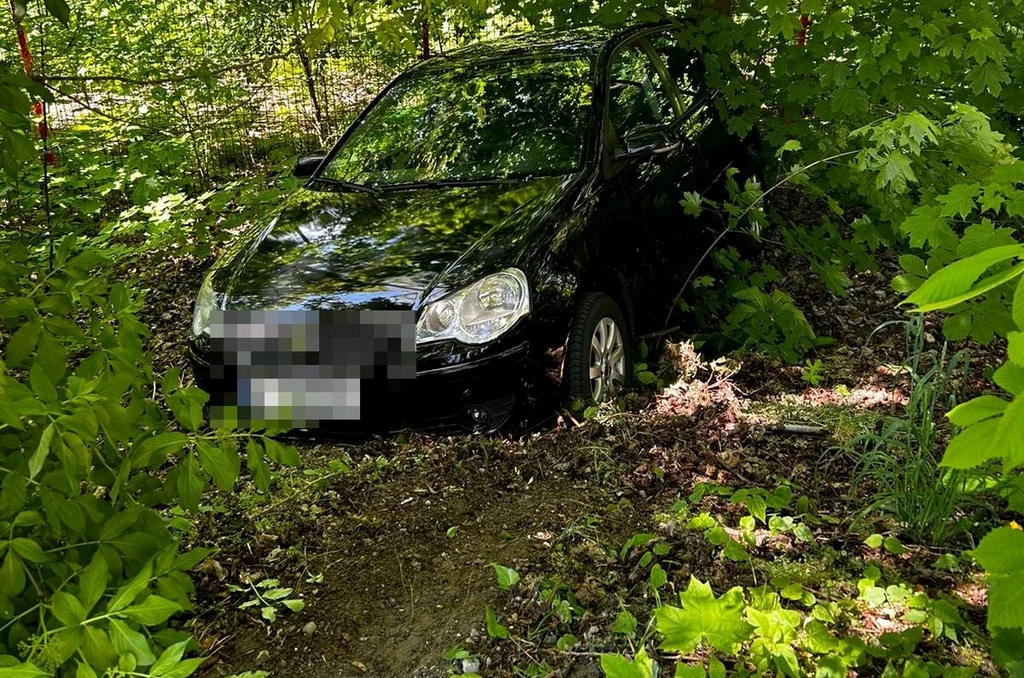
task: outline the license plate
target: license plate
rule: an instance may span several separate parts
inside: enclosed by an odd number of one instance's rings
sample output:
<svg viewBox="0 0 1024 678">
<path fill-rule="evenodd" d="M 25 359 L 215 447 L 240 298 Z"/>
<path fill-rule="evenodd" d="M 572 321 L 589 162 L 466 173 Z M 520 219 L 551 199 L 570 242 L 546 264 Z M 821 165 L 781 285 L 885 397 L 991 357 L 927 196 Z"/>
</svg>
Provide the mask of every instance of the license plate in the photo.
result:
<svg viewBox="0 0 1024 678">
<path fill-rule="evenodd" d="M 361 310 L 357 311 L 229 311 L 215 313 L 211 320 L 211 355 L 223 378 L 223 402 L 212 404 L 211 413 L 215 425 L 236 425 L 257 428 L 314 428 L 333 421 L 355 421 L 379 415 L 364 411 L 364 393 L 369 382 L 399 382 L 415 378 L 415 319 L 412 311 Z"/>
</svg>

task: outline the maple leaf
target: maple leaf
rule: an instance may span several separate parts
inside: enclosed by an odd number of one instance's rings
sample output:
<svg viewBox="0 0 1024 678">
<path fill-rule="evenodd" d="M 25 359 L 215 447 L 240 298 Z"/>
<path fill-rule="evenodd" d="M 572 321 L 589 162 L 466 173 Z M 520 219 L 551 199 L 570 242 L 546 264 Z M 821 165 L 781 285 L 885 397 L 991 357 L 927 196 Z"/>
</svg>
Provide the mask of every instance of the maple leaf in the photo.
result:
<svg viewBox="0 0 1024 678">
<path fill-rule="evenodd" d="M 988 37 L 983 39 L 971 40 L 968 44 L 964 51 L 964 56 L 980 64 L 987 60 L 996 61 L 1000 61 L 1008 55 L 1008 51 L 996 37 Z"/>
<path fill-rule="evenodd" d="M 837 90 L 833 93 L 831 97 L 832 104 L 836 111 L 850 115 L 859 115 L 867 112 L 868 106 L 868 96 L 863 90 L 853 87 L 848 87 Z"/>
<path fill-rule="evenodd" d="M 1002 89 L 1002 83 L 1010 82 L 1010 78 L 1004 67 L 1000 63 L 993 61 L 987 61 L 971 70 L 969 76 L 972 82 L 971 86 L 974 93 L 979 94 L 987 89 L 993 96 L 998 96 Z"/>
<path fill-rule="evenodd" d="M 656 609 L 657 629 L 664 637 L 661 649 L 690 653 L 704 640 L 713 647 L 724 653 L 734 653 L 737 647 L 750 637 L 753 627 L 742 618 L 745 607 L 742 589 L 737 586 L 716 599 L 709 584 L 703 583 L 692 576 L 687 589 L 680 593 L 681 608 L 666 605 Z"/>
<path fill-rule="evenodd" d="M 909 235 L 910 243 L 913 247 L 921 247 L 930 242 L 933 247 L 957 242 L 957 238 L 953 233 L 947 221 L 941 214 L 942 207 L 936 206 L 923 206 L 918 208 L 902 223 L 901 230 Z"/>
<path fill-rule="evenodd" d="M 956 185 L 945 195 L 937 198 L 938 202 L 942 203 L 943 207 L 940 213 L 943 217 L 955 216 L 958 215 L 965 217 L 972 213 L 976 206 L 975 199 L 979 192 L 980 188 L 979 184 L 973 183 L 971 184 L 960 184 Z"/>
<path fill-rule="evenodd" d="M 900 151 L 893 151 L 886 155 L 879 168 L 877 183 L 879 188 L 891 187 L 891 190 L 901 193 L 905 191 L 908 183 L 913 183 L 917 181 L 908 157 Z"/>
</svg>

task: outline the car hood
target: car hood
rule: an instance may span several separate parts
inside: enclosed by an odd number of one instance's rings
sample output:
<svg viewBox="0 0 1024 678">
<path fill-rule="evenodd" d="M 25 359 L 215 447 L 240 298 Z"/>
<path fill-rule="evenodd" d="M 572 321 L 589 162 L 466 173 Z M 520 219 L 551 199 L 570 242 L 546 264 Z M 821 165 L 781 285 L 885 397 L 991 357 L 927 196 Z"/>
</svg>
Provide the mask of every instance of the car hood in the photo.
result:
<svg viewBox="0 0 1024 678">
<path fill-rule="evenodd" d="M 443 275 L 466 251 L 500 231 L 505 232 L 521 218 L 534 224 L 565 188 L 565 178 L 547 178 L 527 182 L 388 191 L 376 193 L 300 189 L 286 200 L 269 226 L 246 234 L 214 272 L 214 289 L 224 295 L 224 308 L 337 310 L 358 308 L 377 309 L 412 308 L 426 291 L 457 287 L 471 281 Z M 503 262 L 492 262 L 496 269 Z"/>
</svg>

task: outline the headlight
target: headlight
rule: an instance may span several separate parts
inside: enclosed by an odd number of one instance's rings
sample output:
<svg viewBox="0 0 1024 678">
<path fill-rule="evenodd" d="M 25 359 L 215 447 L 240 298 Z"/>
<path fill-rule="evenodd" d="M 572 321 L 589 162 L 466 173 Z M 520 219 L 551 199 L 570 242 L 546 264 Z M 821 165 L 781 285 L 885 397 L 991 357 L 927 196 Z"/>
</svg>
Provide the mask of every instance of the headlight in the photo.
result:
<svg viewBox="0 0 1024 678">
<path fill-rule="evenodd" d="M 212 275 L 207 275 L 198 293 L 194 308 L 192 331 L 194 336 L 198 337 L 205 333 L 208 334 L 210 329 L 210 321 L 215 302 L 213 286 L 212 285 Z"/>
<path fill-rule="evenodd" d="M 495 339 L 513 326 L 517 320 L 529 313 L 531 309 L 529 290 L 525 274 L 518 269 L 510 268 L 487 277 L 445 298 L 426 306 L 417 324 L 416 341 L 420 344 L 439 340 L 454 339 L 469 344 L 482 344 Z"/>
</svg>

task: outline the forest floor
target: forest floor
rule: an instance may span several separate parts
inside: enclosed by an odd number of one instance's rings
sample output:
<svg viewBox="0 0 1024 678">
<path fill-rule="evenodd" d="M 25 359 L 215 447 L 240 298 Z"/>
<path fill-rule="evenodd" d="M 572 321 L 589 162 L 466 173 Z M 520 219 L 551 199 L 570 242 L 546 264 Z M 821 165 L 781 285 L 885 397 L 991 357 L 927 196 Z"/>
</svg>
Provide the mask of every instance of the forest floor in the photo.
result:
<svg viewBox="0 0 1024 678">
<path fill-rule="evenodd" d="M 857 456 L 847 442 L 900 412 L 909 394 L 899 366 L 905 361 L 904 330 L 896 324 L 872 335 L 877 326 L 900 317 L 889 264 L 857 276 L 848 296 L 836 300 L 811 280 L 786 283 L 818 332 L 844 341 L 818 351 L 824 381 L 811 387 L 800 370 L 756 357 L 705 362 L 686 345 L 671 345 L 661 372 L 671 376 L 665 389 L 632 394 L 619 411 L 605 410 L 589 422 L 563 421 L 521 439 L 410 434 L 360 443 L 307 442 L 300 445 L 304 467 L 280 472 L 266 496 L 249 487 L 209 506 L 188 526 L 186 539 L 218 549 L 197 573 L 197 606 L 189 625 L 208 657 L 207 676 L 264 670 L 276 676 L 442 676 L 479 671 L 486 676 L 600 676 L 600 653 L 636 650 L 657 600 L 683 589 L 692 574 L 716 591 L 786 579 L 821 603 L 843 601 L 846 624 L 857 636 L 872 638 L 906 629 L 898 605 L 870 605 L 857 598 L 866 563 L 876 563 L 888 584 L 904 583 L 914 591 L 956 590 L 963 622 L 956 643 L 929 635 L 915 651 L 954 666 L 977 666 L 994 675 L 975 638 L 984 621 L 984 594 L 976 572 L 908 539 L 890 550 L 868 547 L 864 537 L 894 528 L 857 515 L 873 485 L 852 486 Z M 168 349 L 187 325 L 187 299 L 198 273 L 180 272 L 149 293 L 156 355 L 177 360 Z M 707 512 L 733 536 L 746 509 L 732 492 L 740 489 L 763 491 L 780 528 L 754 530 L 756 543 L 738 555 L 694 528 L 694 517 Z M 263 603 L 239 610 L 270 579 L 306 600 L 300 613 L 279 606 L 275 622 L 261 618 Z M 977 347 L 966 389 L 973 392 L 998 353 Z M 493 562 L 514 569 L 522 579 L 507 591 L 499 587 Z M 971 547 L 973 530 L 969 525 L 952 534 L 948 546 Z M 794 433 L 779 428 L 783 423 L 822 427 L 823 434 Z M 660 588 L 649 585 L 656 564 L 668 575 Z M 938 331 L 926 336 L 926 350 L 939 351 Z"/>
</svg>

